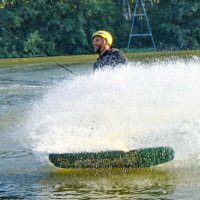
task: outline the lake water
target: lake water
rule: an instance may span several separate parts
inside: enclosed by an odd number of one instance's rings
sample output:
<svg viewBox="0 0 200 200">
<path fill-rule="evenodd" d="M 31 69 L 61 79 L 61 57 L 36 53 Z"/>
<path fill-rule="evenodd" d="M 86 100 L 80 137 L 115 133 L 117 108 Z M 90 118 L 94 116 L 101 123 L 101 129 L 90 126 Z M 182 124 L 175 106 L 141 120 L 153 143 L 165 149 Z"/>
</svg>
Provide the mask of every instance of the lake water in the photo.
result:
<svg viewBox="0 0 200 200">
<path fill-rule="evenodd" d="M 85 65 L 69 67 L 79 76 L 74 76 L 63 69 L 50 65 L 39 64 L 35 65 L 6 66 L 0 68 L 0 179 L 0 199 L 141 199 L 177 199 L 200 199 L 200 103 L 200 75 L 199 58 L 194 58 L 189 60 L 157 61 L 148 64 L 136 63 L 131 63 L 125 67 L 117 69 L 113 71 L 109 70 L 93 74 L 91 68 Z M 116 150 L 127 150 L 154 146 L 171 146 L 176 152 L 174 161 L 156 167 L 140 169 L 59 169 L 51 165 L 48 160 L 48 154 L 54 152 L 70 152 Z"/>
</svg>

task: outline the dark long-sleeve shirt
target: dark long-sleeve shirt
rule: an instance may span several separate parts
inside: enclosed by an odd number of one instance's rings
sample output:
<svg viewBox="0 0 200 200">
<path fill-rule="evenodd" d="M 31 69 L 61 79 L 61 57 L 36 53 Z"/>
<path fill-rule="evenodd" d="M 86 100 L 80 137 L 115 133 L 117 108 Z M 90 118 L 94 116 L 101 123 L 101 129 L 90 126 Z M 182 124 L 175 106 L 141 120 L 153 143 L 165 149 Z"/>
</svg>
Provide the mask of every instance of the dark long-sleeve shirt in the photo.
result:
<svg viewBox="0 0 200 200">
<path fill-rule="evenodd" d="M 112 48 L 110 49 L 109 49 L 103 53 L 103 54 L 98 57 L 96 62 L 94 63 L 93 68 L 94 71 L 98 69 L 100 69 L 105 66 L 109 66 L 114 67 L 118 65 L 127 63 L 128 60 L 127 59 L 122 52 L 117 49 Z"/>
</svg>

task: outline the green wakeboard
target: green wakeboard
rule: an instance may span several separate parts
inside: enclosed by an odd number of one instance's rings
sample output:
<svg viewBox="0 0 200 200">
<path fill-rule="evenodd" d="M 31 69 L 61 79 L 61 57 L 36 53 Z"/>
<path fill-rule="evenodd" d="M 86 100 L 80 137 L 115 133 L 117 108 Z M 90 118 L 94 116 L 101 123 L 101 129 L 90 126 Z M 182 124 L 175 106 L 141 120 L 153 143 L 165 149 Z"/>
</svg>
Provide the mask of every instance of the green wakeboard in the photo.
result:
<svg viewBox="0 0 200 200">
<path fill-rule="evenodd" d="M 168 162 L 173 160 L 175 154 L 174 150 L 170 147 L 152 147 L 150 148 L 145 148 L 141 149 L 131 150 L 127 152 L 121 151 L 114 151 L 92 152 L 70 153 L 59 154 L 55 153 L 49 154 L 49 159 L 52 164 L 57 167 L 62 168 L 126 168 L 130 168 L 149 167 L 154 166 Z"/>
</svg>

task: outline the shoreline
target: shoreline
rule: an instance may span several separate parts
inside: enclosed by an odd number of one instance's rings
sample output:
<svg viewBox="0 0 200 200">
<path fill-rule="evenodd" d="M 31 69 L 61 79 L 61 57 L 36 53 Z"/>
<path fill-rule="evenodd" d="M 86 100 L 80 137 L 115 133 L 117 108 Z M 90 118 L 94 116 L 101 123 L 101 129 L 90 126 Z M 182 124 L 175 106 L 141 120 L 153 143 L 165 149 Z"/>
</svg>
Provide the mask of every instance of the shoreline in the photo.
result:
<svg viewBox="0 0 200 200">
<path fill-rule="evenodd" d="M 58 63 L 68 65 L 79 64 L 94 63 L 98 56 L 97 54 L 90 54 L 86 55 L 73 55 L 59 56 L 41 57 L 37 57 L 17 58 L 1 58 L 0 61 L 0 68 L 1 66 L 12 65 L 28 64 L 49 63 L 53 63 L 52 59 L 53 60 Z M 159 52 L 154 52 L 128 53 L 124 53 L 127 57 L 127 58 L 131 60 L 140 61 L 150 59 L 157 59 L 174 57 L 177 58 L 182 58 L 196 56 L 200 57 L 200 50 L 187 50 L 183 51 L 169 51 L 163 52 L 165 51 Z"/>
</svg>

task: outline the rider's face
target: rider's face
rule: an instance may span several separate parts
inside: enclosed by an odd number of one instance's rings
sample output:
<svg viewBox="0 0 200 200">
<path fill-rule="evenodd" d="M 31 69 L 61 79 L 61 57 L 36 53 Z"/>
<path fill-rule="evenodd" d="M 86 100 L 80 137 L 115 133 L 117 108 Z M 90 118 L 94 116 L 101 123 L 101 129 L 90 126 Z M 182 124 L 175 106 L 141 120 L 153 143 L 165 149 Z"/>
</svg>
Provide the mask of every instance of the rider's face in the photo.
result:
<svg viewBox="0 0 200 200">
<path fill-rule="evenodd" d="M 95 51 L 97 53 L 101 53 L 101 52 L 104 47 L 104 45 L 106 45 L 103 38 L 99 36 L 95 36 L 93 39 L 94 52 Z"/>
</svg>

